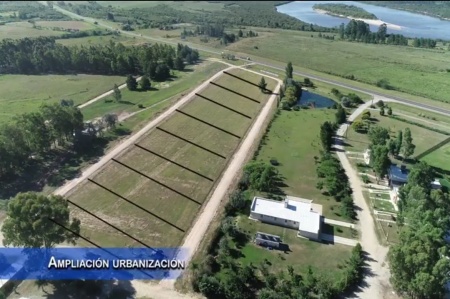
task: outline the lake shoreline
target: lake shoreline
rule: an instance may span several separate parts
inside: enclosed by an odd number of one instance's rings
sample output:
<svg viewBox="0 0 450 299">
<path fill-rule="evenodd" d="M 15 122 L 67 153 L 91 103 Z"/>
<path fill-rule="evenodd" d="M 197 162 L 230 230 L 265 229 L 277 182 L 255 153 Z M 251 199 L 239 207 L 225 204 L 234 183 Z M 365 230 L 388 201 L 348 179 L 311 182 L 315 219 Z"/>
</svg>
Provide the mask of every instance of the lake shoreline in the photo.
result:
<svg viewBox="0 0 450 299">
<path fill-rule="evenodd" d="M 336 17 L 350 19 L 359 20 L 364 22 L 370 25 L 379 26 L 383 24 L 383 23 L 387 25 L 387 28 L 394 30 L 402 30 L 403 28 L 404 27 L 394 24 L 385 22 L 379 19 L 370 19 L 356 18 L 351 16 L 347 16 L 335 14 L 325 10 L 312 8 L 317 13 L 321 14 L 325 14 Z"/>
</svg>

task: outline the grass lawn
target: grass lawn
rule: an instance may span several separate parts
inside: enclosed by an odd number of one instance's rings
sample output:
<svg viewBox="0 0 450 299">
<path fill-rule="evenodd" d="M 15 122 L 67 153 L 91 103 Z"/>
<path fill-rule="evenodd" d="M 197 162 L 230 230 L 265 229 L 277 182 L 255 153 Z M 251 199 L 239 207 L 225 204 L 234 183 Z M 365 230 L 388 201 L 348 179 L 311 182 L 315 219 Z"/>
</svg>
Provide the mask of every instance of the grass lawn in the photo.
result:
<svg viewBox="0 0 450 299">
<path fill-rule="evenodd" d="M 2 91 L 0 95 L 0 123 L 9 121 L 14 116 L 22 113 L 35 111 L 43 104 L 59 103 L 61 99 L 72 99 L 76 105 L 81 104 L 111 89 L 116 84 L 124 84 L 125 78 L 120 76 L 87 75 L 81 74 L 79 75 L 0 75 L 0 90 Z"/>
<path fill-rule="evenodd" d="M 371 193 L 371 197 L 385 199 L 389 200 L 390 199 L 390 195 L 385 193 Z"/>
<path fill-rule="evenodd" d="M 388 243 L 393 244 L 398 243 L 399 239 L 399 232 L 398 225 L 395 223 L 391 223 L 383 221 L 379 221 L 380 224 L 385 235 L 385 241 L 386 239 Z"/>
<path fill-rule="evenodd" d="M 157 82 L 152 82 L 153 90 L 144 92 L 138 91 L 130 91 L 126 88 L 121 90 L 122 98 L 122 102 L 115 102 L 112 96 L 107 97 L 83 108 L 81 110 L 86 119 L 91 119 L 102 116 L 107 113 L 115 113 L 125 115 L 141 110 L 138 106 L 139 104 L 148 107 L 182 92 L 192 87 L 197 85 L 204 80 L 227 66 L 223 64 L 206 61 L 205 62 L 194 66 L 189 66 L 184 72 L 174 71 L 175 76 L 169 81 L 159 83 Z M 106 99 L 113 101 L 111 102 L 105 102 Z"/>
<path fill-rule="evenodd" d="M 277 271 L 281 270 L 286 271 L 287 266 L 290 265 L 301 274 L 305 274 L 309 265 L 318 273 L 319 273 L 338 279 L 340 274 L 339 267 L 344 261 L 350 257 L 352 247 L 339 244 L 329 245 L 297 237 L 297 230 L 263 223 L 251 220 L 244 216 L 238 217 L 238 225 L 247 232 L 249 236 L 254 237 L 254 234 L 259 231 L 280 236 L 283 242 L 289 246 L 289 251 L 269 250 L 258 246 L 251 242 L 249 242 L 240 250 L 242 255 L 239 259 L 244 265 L 251 263 L 258 265 L 266 259 L 271 262 L 271 269 Z"/>
<path fill-rule="evenodd" d="M 316 188 L 318 180 L 314 156 L 319 156 L 321 148 L 319 133 L 319 129 L 321 124 L 326 121 L 334 120 L 334 116 L 335 110 L 327 109 L 308 109 L 310 110 L 290 111 L 282 111 L 273 122 L 268 133 L 256 158 L 264 161 L 268 163 L 271 158 L 276 158 L 280 164 L 277 168 L 280 174 L 284 179 L 286 186 L 281 189 L 287 194 L 313 200 L 315 203 L 323 205 L 323 215 L 328 218 L 335 219 L 341 219 L 339 212 L 340 204 L 330 197 L 323 195 L 321 191 Z"/>
<path fill-rule="evenodd" d="M 76 38 L 64 39 L 57 39 L 56 42 L 67 46 L 80 45 L 108 45 L 112 41 L 116 43 L 121 43 L 126 46 L 141 44 L 149 41 L 139 38 L 129 37 L 125 35 L 114 36 L 116 35 L 108 35 L 106 36 L 92 36 Z"/>
<path fill-rule="evenodd" d="M 321 231 L 322 233 L 341 237 L 347 238 L 354 239 L 358 237 L 357 234 L 358 234 L 356 230 L 346 227 L 335 225 L 324 223 L 322 223 L 321 227 Z"/>
<path fill-rule="evenodd" d="M 450 171 L 450 143 L 447 143 L 447 144 L 432 152 L 421 159 L 423 161 L 424 161 L 430 165 L 448 171 Z"/>
<path fill-rule="evenodd" d="M 96 26 L 92 24 L 86 22 L 80 21 L 37 21 L 36 24 L 37 26 L 41 26 L 45 28 L 60 27 L 58 28 L 69 29 L 77 29 L 81 31 L 86 30 L 92 29 L 96 28 Z"/>
<path fill-rule="evenodd" d="M 398 115 L 403 118 L 416 122 L 420 123 L 427 126 L 431 126 L 441 130 L 450 132 L 450 118 L 441 114 L 419 109 L 414 107 L 409 106 L 396 103 L 387 103 L 388 106 L 392 107 L 393 113 L 394 115 Z"/>
<path fill-rule="evenodd" d="M 239 143 L 239 139 L 179 113 L 175 113 L 158 127 L 166 130 L 226 157 L 225 159 L 194 146 L 159 130 L 154 130 L 137 142 L 141 146 L 201 174 L 202 176 L 182 168 L 142 149 L 134 146 L 115 159 L 174 189 L 179 193 L 170 190 L 116 162 L 112 161 L 98 171 L 93 180 L 157 215 L 155 217 L 119 198 L 115 195 L 90 182 L 85 182 L 72 193 L 69 198 L 78 204 L 152 246 L 176 246 L 180 243 L 213 186 Z M 197 97 L 180 109 L 185 112 L 241 136 L 247 131 L 252 121 L 233 112 Z M 74 207 L 74 215 L 82 220 L 82 235 L 87 236 L 102 246 L 118 246 L 139 245 L 127 237 L 118 236 L 118 232 Z M 258 114 L 258 109 L 246 111 L 249 100 L 227 91 L 210 86 L 199 94 L 210 94 L 210 88 L 216 88 L 210 95 L 214 100 L 254 117 Z M 269 96 L 260 92 L 257 87 L 226 75 L 217 78 L 217 83 L 252 97 L 262 103 L 252 103 L 260 109 Z M 259 82 L 260 76 L 240 70 L 233 70 L 232 72 L 253 82 Z M 268 88 L 274 88 L 276 82 L 267 78 Z"/>
<path fill-rule="evenodd" d="M 413 142 L 416 146 L 414 156 L 418 155 L 431 147 L 447 138 L 448 136 L 423 128 L 397 120 L 393 118 L 385 117 L 380 116 L 377 111 L 369 110 L 371 112 L 373 120 L 372 125 L 381 126 L 390 129 L 391 134 L 391 138 L 395 138 L 398 130 L 403 130 L 408 127 L 410 128 L 412 134 Z M 347 132 L 347 137 L 345 141 L 347 143 L 346 150 L 363 152 L 367 149 L 370 143 L 367 134 L 360 133 L 356 132 L 350 127 Z M 360 120 L 361 116 L 356 119 Z"/>
<path fill-rule="evenodd" d="M 394 208 L 394 207 L 390 201 L 384 200 L 371 199 L 373 203 L 373 208 L 376 210 L 382 211 L 395 213 L 396 212 Z"/>
</svg>

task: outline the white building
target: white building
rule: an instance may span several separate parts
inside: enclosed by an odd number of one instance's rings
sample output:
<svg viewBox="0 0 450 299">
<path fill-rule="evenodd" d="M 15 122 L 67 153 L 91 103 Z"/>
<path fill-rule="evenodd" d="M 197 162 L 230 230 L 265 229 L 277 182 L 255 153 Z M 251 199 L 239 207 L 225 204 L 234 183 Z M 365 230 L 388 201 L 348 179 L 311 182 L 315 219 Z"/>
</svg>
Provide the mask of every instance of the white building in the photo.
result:
<svg viewBox="0 0 450 299">
<path fill-rule="evenodd" d="M 285 201 L 277 201 L 258 197 L 254 197 L 251 207 L 250 218 L 259 221 L 286 227 L 298 229 L 299 235 L 310 239 L 319 240 L 320 238 L 321 219 L 322 209 L 321 205 L 313 204 L 311 200 L 304 199 L 290 196 L 286 196 Z"/>
</svg>

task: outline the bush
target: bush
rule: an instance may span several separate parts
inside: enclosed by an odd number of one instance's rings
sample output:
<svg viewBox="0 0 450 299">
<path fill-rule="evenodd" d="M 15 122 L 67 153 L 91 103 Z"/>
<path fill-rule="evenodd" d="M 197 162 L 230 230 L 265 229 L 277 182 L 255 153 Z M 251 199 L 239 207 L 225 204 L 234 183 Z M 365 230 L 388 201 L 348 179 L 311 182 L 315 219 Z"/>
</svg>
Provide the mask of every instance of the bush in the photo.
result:
<svg viewBox="0 0 450 299">
<path fill-rule="evenodd" d="M 362 179 L 365 184 L 366 184 L 370 183 L 370 180 L 368 176 L 366 175 L 362 175 Z"/>
<path fill-rule="evenodd" d="M 143 104 L 138 104 L 138 108 L 142 108 L 140 109 L 144 108 Z"/>
<path fill-rule="evenodd" d="M 279 162 L 274 158 L 273 157 L 270 161 L 270 163 L 274 166 L 278 166 L 279 164 Z"/>
<path fill-rule="evenodd" d="M 394 88 L 390 85 L 388 80 L 386 79 L 382 79 L 378 81 L 377 80 L 376 86 L 380 87 L 381 88 L 389 90 L 393 89 Z"/>
<path fill-rule="evenodd" d="M 300 110 L 300 106 L 296 105 L 293 107 L 294 112 L 295 111 L 299 111 Z"/>
<path fill-rule="evenodd" d="M 379 100 L 376 104 L 379 108 L 384 107 L 384 102 L 381 100 Z"/>
<path fill-rule="evenodd" d="M 291 110 L 290 105 L 285 101 L 283 101 L 282 104 L 281 108 L 284 110 L 289 111 Z"/>
<path fill-rule="evenodd" d="M 113 100 L 108 98 L 107 97 L 104 101 L 105 103 L 109 103 L 114 101 Z"/>
</svg>

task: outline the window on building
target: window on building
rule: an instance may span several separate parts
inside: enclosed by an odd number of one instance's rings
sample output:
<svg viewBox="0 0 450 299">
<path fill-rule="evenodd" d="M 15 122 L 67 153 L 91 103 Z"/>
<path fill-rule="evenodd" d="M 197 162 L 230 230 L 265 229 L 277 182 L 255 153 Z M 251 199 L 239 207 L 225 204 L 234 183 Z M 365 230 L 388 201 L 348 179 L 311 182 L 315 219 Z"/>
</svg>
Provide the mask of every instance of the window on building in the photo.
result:
<svg viewBox="0 0 450 299">
<path fill-rule="evenodd" d="M 297 224 L 297 222 L 294 222 L 294 224 Z"/>
<path fill-rule="evenodd" d="M 287 223 L 287 220 L 285 220 L 285 223 Z"/>
</svg>

